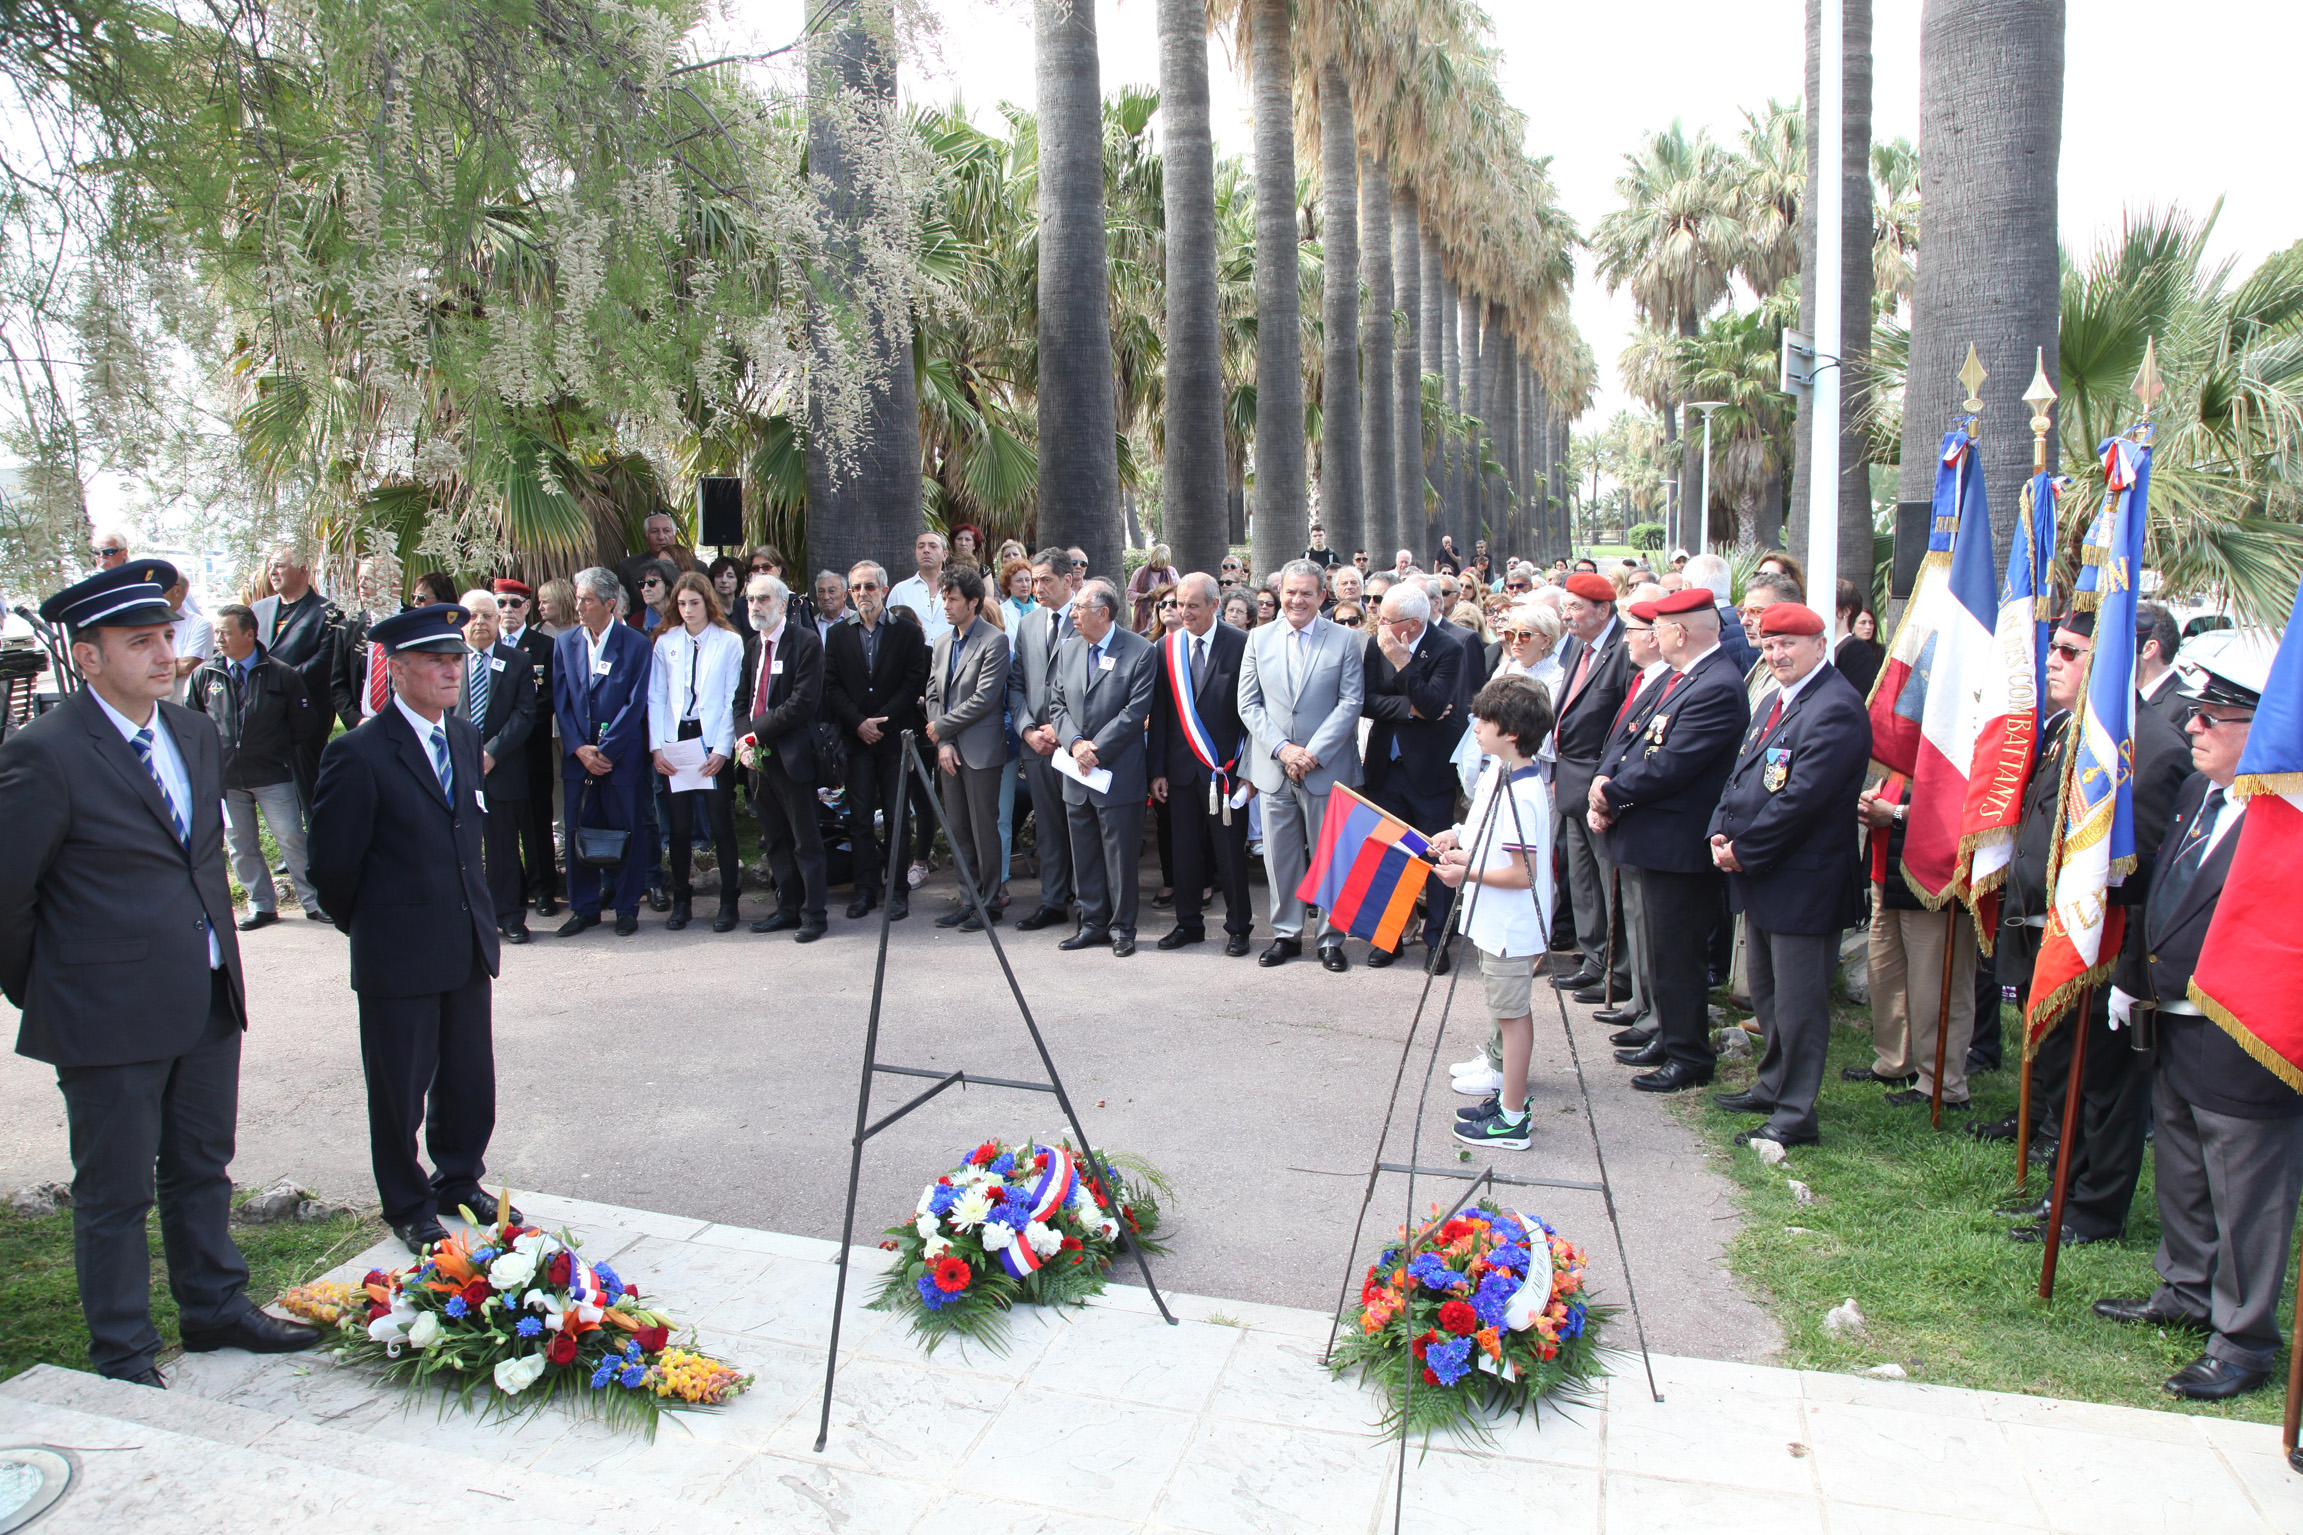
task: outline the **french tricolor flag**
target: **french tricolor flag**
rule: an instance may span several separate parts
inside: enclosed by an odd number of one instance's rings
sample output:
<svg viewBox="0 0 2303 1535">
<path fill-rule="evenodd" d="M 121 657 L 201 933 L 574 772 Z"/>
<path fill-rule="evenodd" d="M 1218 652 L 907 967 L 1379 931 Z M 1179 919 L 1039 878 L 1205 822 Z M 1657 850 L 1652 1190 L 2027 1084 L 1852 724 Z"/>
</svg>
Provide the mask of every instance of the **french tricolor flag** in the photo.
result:
<svg viewBox="0 0 2303 1535">
<path fill-rule="evenodd" d="M 1980 719 L 1962 818 L 1959 885 L 1975 916 L 1982 950 L 1990 953 L 1998 912 L 1997 890 L 2007 876 L 2024 792 L 2035 760 L 2050 589 L 2046 582 L 2053 558 L 2058 487 L 2055 477 L 2040 471 L 2025 488 L 2005 579 L 1999 593 L 1994 640 L 1996 662 L 1975 706 Z"/>
</svg>

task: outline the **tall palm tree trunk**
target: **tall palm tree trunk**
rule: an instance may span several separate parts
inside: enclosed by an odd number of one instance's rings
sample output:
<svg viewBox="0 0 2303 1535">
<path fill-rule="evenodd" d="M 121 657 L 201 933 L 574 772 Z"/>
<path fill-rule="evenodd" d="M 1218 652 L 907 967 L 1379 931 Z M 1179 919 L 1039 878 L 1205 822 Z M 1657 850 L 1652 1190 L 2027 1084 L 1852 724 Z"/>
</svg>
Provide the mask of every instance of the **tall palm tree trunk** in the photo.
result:
<svg viewBox="0 0 2303 1535">
<path fill-rule="evenodd" d="M 1443 401 L 1451 419 L 1462 410 L 1463 361 L 1462 356 L 1461 307 L 1455 282 L 1443 272 L 1435 241 L 1432 266 L 1440 275 L 1439 328 L 1441 339 Z M 1450 432 L 1443 431 L 1438 446 L 1442 508 L 1442 531 L 1453 535 L 1459 547 L 1469 551 L 1473 535 L 1467 511 L 1462 471 L 1463 450 L 1461 442 Z"/>
<path fill-rule="evenodd" d="M 1038 358 L 1039 536 L 1044 543 L 1077 545 L 1087 553 L 1091 572 L 1113 578 L 1121 573 L 1124 542 L 1118 502 L 1116 400 L 1108 305 L 1108 257 L 1103 176 L 1099 71 L 1094 10 L 1073 0 L 1038 0 L 1036 32 L 1039 153 Z"/>
<path fill-rule="evenodd" d="M 1359 228 L 1356 142 L 1347 82 L 1340 65 L 1332 60 L 1321 66 L 1318 78 L 1318 115 L 1322 167 L 1323 317 L 1324 356 L 1321 399 L 1320 512 L 1332 546 L 1352 549 L 1367 539 L 1366 505 L 1361 474 L 1361 395 L 1358 361 Z"/>
<path fill-rule="evenodd" d="M 1393 372 L 1395 353 L 1393 314 L 1394 289 L 1392 215 L 1388 161 L 1365 153 L 1359 157 L 1362 260 L 1367 294 L 1361 318 L 1360 349 L 1363 406 L 1362 457 L 1365 526 L 1368 537 L 1395 548 L 1407 543 L 1399 517 Z"/>
<path fill-rule="evenodd" d="M 1424 493 L 1425 477 L 1421 429 L 1421 318 L 1424 298 L 1418 201 L 1412 189 L 1395 186 L 1392 199 L 1395 306 L 1404 321 L 1392 362 L 1394 435 L 1395 516 L 1398 535 L 1409 547 L 1430 548 L 1437 542 L 1426 534 Z"/>
<path fill-rule="evenodd" d="M 882 207 L 870 192 L 878 177 L 859 174 L 859 161 L 886 133 L 898 109 L 891 0 L 838 0 L 809 44 L 809 158 L 822 261 L 811 274 L 811 370 L 827 371 L 847 365 L 838 337 L 845 317 L 861 337 L 870 385 L 852 462 L 840 462 L 833 450 L 824 394 L 812 386 L 807 397 L 807 556 L 809 568 L 844 570 L 869 557 L 898 567 L 923 523 L 920 498 L 921 440 L 908 306 L 875 303 L 873 285 L 860 282 L 862 230 L 879 221 L 905 218 L 905 209 Z"/>
<path fill-rule="evenodd" d="M 1693 516 L 1683 515 L 1678 532 L 1679 545 L 1694 551 L 1698 537 L 1708 545 L 1719 541 L 1713 537 L 1711 508 L 1704 504 L 1703 439 L 1699 414 L 1693 411 L 1684 396 L 1674 401 L 1676 412 L 1682 416 L 1685 433 L 1681 442 L 1680 465 L 1681 507 L 1693 510 Z M 1700 315 L 1685 311 L 1677 317 L 1679 334 L 1685 340 L 1700 335 Z"/>
<path fill-rule="evenodd" d="M 1291 94 L 1292 82 L 1289 0 L 1248 0 L 1251 111 L 1253 116 L 1256 238 L 1257 398 L 1255 428 L 1252 563 L 1258 573 L 1275 569 L 1306 546 L 1307 528 L 1296 190 Z"/>
<path fill-rule="evenodd" d="M 1505 312 L 1500 302 L 1488 302 L 1482 348 L 1482 381 L 1486 388 L 1488 433 L 1498 471 L 1492 479 L 1486 503 L 1491 517 L 1522 556 L 1530 554 L 1522 529 L 1515 525 L 1517 507 L 1512 498 L 1512 425 L 1514 369 L 1513 341 L 1505 327 Z"/>
<path fill-rule="evenodd" d="M 1163 483 L 1165 538 L 1180 569 L 1215 572 L 1227 551 L 1228 530 L 1222 358 L 1220 340 L 1205 0 L 1159 0 L 1160 64 L 1165 243 L 1166 402 Z"/>
<path fill-rule="evenodd" d="M 1471 538 L 1490 537 L 1486 514 L 1486 487 L 1483 466 L 1488 410 L 1481 390 L 1483 344 L 1493 341 L 1481 331 L 1482 304 L 1478 297 L 1459 287 L 1460 331 L 1459 349 L 1461 358 L 1463 409 L 1473 419 L 1464 447 L 1463 482 L 1463 514 Z M 1503 541 L 1503 532 L 1499 526 L 1491 534 L 1500 545 Z"/>
<path fill-rule="evenodd" d="M 1421 318 L 1418 336 L 1421 345 L 1420 372 L 1445 379 L 1442 271 L 1436 233 L 1424 229 L 1420 239 Z M 1418 515 L 1419 527 L 1428 519 L 1438 525 L 1427 529 L 1426 537 L 1435 544 L 1440 533 L 1454 531 L 1447 518 L 1444 490 L 1445 462 L 1440 444 L 1427 451 L 1422 450 L 1422 385 L 1420 376 L 1415 380 L 1416 398 L 1414 410 L 1418 448 L 1423 454 L 1425 485 L 1415 497 L 1419 506 L 1428 503 L 1431 509 Z M 1468 559 L 1471 550 L 1459 537 L 1458 546 Z"/>
<path fill-rule="evenodd" d="M 1844 136 L 1841 163 L 1841 336 L 1840 421 L 1839 569 L 1868 593 L 1872 542 L 1870 479 L 1860 421 L 1868 393 L 1872 327 L 1874 222 L 1870 168 L 1872 69 L 1872 0 L 1836 0 L 1844 6 L 1843 90 Z M 1786 519 L 1789 547 L 1804 564 L 1809 552 L 1809 516 L 1813 459 L 1813 394 L 1798 398 L 1791 497 Z M 1806 127 L 1806 172 L 1810 188 L 1818 184 L 1822 134 L 1813 112 L 1819 89 L 1820 0 L 1807 0 Z M 1815 197 L 1801 198 L 1799 239 L 1802 271 L 1816 270 Z M 1814 281 L 1803 282 L 1800 309 L 1802 330 L 1815 334 Z M 1763 502 L 1754 530 L 1761 540 L 1771 542 L 1769 522 Z M 1834 596 L 1810 593 L 1819 612 Z M 2027 371 L 2016 392 L 2029 382 Z"/>
<path fill-rule="evenodd" d="M 1992 507 L 1996 551 L 2004 561 L 2031 455 L 2027 408 L 2019 402 L 2033 375 L 2034 349 L 2043 347 L 2050 380 L 2059 376 L 2058 169 L 2065 55 L 2064 0 L 1927 0 L 1922 12 L 1920 177 L 1927 223 L 1913 306 L 1899 493 L 1903 500 L 1925 500 L 1931 492 L 1935 451 L 1965 392 L 1955 376 L 1972 341 L 1987 371 L 1980 461 Z"/>
</svg>

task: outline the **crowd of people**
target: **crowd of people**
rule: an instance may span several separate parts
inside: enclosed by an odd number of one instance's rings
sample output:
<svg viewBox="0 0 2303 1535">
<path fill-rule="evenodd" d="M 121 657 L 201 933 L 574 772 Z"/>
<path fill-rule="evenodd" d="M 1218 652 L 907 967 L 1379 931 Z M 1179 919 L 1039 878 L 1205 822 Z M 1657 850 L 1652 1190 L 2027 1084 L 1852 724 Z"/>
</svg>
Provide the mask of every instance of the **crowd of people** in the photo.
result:
<svg viewBox="0 0 2303 1535">
<path fill-rule="evenodd" d="M 934 923 L 972 932 L 1007 919 L 1021 833 L 1030 832 L 1037 898 L 1012 926 L 1125 959 L 1136 952 L 1147 844 L 1156 851 L 1163 952 L 1205 943 L 1220 901 L 1225 955 L 1256 953 L 1254 882 L 1268 887 L 1260 963 L 1350 971 L 1355 942 L 1301 893 L 1339 788 L 1426 835 L 1435 872 L 1419 917 L 1360 958 L 1447 974 L 1469 944 L 1493 1027 L 1484 1050 L 1452 1068 L 1463 1142 L 1525 1150 L 1535 986 L 1598 1006 L 1636 1091 L 1672 1094 L 1709 1085 L 1716 1063 L 1708 997 L 1721 984 L 1747 999 L 1764 1046 L 1754 1084 L 1717 1102 L 1756 1119 L 1737 1141 L 1814 1145 L 1843 933 L 1868 928 L 1874 1061 L 1842 1072 L 1907 1108 L 1965 1106 L 1970 1072 L 1998 1064 L 1998 986 L 2022 998 L 2044 923 L 2059 764 L 2093 636 L 2089 612 L 2060 619 L 2047 663 L 2041 744 L 1990 967 L 1967 926 L 1913 899 L 1896 872 L 1911 787 L 1872 776 L 1869 690 L 1883 658 L 1864 592 L 1841 581 L 1829 617 L 1809 604 L 1797 562 L 1771 553 L 1740 584 L 1720 555 L 1535 564 L 1454 550 L 1340 555 L 1315 526 L 1304 554 L 1258 577 L 1237 557 L 1184 573 L 1157 544 L 1130 578 L 1092 571 L 1082 551 L 922 531 L 901 581 L 870 559 L 795 587 L 772 547 L 702 562 L 661 514 L 631 558 L 545 582 L 460 583 L 361 560 L 344 606 L 322 597 L 295 551 L 272 555 L 262 595 L 198 616 L 210 651 L 180 657 L 187 596 L 177 571 L 100 538 L 100 571 L 49 600 L 82 675 L 83 741 L 44 717 L 0 750 L 0 980 L 26 1015 L 20 1050 L 57 1064 L 72 1117 L 80 1218 L 125 1263 L 160 1165 L 186 1238 L 186 1346 L 304 1347 L 310 1337 L 246 1309 L 214 1205 L 215 1146 L 97 1146 L 93 1119 L 130 1094 L 153 1137 L 188 1092 L 212 1120 L 245 1023 L 236 937 L 279 921 L 273 876 L 351 939 L 377 1183 L 392 1227 L 422 1251 L 448 1208 L 493 1209 L 478 1180 L 494 1114 L 488 995 L 500 948 L 568 902 L 559 937 L 638 930 L 641 907 L 690 926 L 700 852 L 714 858 L 717 934 L 739 926 L 738 794 L 757 823 L 774 905 L 749 931 L 821 939 L 839 886 L 847 920 L 907 918 L 943 825 L 959 888 Z M 2252 1388 L 2268 1368 L 2303 1155 L 2303 1102 L 2182 1000 L 2244 802 L 2225 800 L 2272 642 L 2238 632 L 2176 685 L 2173 620 L 2142 606 L 2135 762 L 2139 867 L 2115 897 L 2132 908 L 2117 985 L 2100 988 L 2078 1121 L 2058 1122 L 2068 1028 L 2042 1054 L 2029 1118 L 2043 1144 L 2073 1143 L 2063 1242 L 2117 1238 L 2156 1117 L 2164 1288 L 2100 1303 L 2105 1316 L 2212 1330 L 2214 1342 L 2168 1389 L 2205 1398 Z M 34 936 L 88 908 L 69 847 L 151 842 L 129 873 L 183 887 L 134 967 Z M 155 1346 L 148 1316 L 124 1294 L 88 1298 L 99 1369 L 141 1378 Z M 94 750 L 130 792 L 102 814 L 63 790 Z M 2153 1019 L 2159 1073 L 2109 1031 Z M 225 843 L 250 908 L 235 919 L 222 877 Z M 2013 1235 L 2038 1241 L 2044 1207 Z"/>
</svg>

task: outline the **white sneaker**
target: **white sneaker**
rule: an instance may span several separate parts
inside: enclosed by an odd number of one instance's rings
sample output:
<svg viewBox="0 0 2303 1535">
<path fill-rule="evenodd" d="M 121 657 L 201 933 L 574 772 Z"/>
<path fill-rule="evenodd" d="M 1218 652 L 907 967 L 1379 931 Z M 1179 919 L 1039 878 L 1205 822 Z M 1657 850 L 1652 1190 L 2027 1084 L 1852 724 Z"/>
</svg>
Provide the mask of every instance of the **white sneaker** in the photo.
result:
<svg viewBox="0 0 2303 1535">
<path fill-rule="evenodd" d="M 1451 1076 L 1463 1076 L 1471 1073 L 1490 1070 L 1484 1055 L 1449 1064 Z"/>
<path fill-rule="evenodd" d="M 927 864 L 923 862 L 914 862 L 909 867 L 907 874 L 908 885 L 913 889 L 918 889 L 928 880 L 930 871 Z"/>
<path fill-rule="evenodd" d="M 1486 1067 L 1483 1061 L 1477 1071 L 1454 1076 L 1452 1085 L 1455 1092 L 1469 1096 L 1482 1097 L 1500 1092 L 1503 1082 L 1502 1073 Z"/>
</svg>

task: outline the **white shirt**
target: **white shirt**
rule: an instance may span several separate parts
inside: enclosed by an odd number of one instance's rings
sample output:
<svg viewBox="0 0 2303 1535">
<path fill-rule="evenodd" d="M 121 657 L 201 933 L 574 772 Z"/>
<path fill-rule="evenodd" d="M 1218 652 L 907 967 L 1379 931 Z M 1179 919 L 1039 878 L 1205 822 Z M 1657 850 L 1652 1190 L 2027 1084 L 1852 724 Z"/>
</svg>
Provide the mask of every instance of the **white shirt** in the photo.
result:
<svg viewBox="0 0 2303 1535">
<path fill-rule="evenodd" d="M 212 624 L 188 592 L 178 610 L 185 616 L 174 621 L 172 625 L 175 653 L 179 658 L 192 657 L 204 662 L 215 653 Z M 182 703 L 187 695 L 191 674 L 187 673 L 176 681 L 170 696 L 172 701 Z"/>
<path fill-rule="evenodd" d="M 2146 702 L 2156 702 L 2163 693 L 2179 679 L 2174 666 L 2168 666 L 2153 681 L 2140 687 L 2139 691 Z"/>
<path fill-rule="evenodd" d="M 438 721 L 428 720 L 415 710 L 395 691 L 391 700 L 415 732 L 419 746 L 424 753 L 428 762 L 433 762 L 432 736 L 435 729 L 445 734 L 445 713 Z M 444 785 L 444 793 L 453 788 Z"/>
<path fill-rule="evenodd" d="M 1807 673 L 1787 687 L 1779 687 L 1773 691 L 1779 695 L 1783 709 L 1787 713 L 1798 696 L 1813 682 L 1830 667 L 1827 661 L 1815 666 Z M 1766 701 L 1767 695 L 1762 695 L 1762 701 Z M 1771 702 L 1770 711 L 1774 708 Z"/>
<path fill-rule="evenodd" d="M 582 684 L 583 690 L 588 691 L 600 674 L 599 669 L 605 658 L 605 651 L 609 636 L 620 620 L 612 620 L 595 635 L 587 626 L 578 626 L 583 635 L 587 653 L 587 674 Z"/>
<path fill-rule="evenodd" d="M 1684 675 L 1689 673 L 1705 658 L 1722 647 L 1715 640 L 1712 645 L 1688 660 L 1684 666 L 1676 668 Z"/>
<path fill-rule="evenodd" d="M 732 630 L 710 625 L 694 636 L 682 625 L 664 634 L 655 642 L 648 697 L 649 744 L 652 751 L 679 740 L 679 724 L 686 719 L 697 719 L 707 752 L 733 757 L 735 698 L 741 681 L 743 642 Z"/>
<path fill-rule="evenodd" d="M 188 829 L 192 823 L 192 791 L 188 770 L 172 733 L 155 704 L 149 724 L 152 740 L 152 761 L 164 795 Z M 86 689 L 134 752 L 134 738 L 142 729 L 112 706 L 92 687 Z M 220 946 L 211 926 L 203 916 L 202 926 L 207 935 L 211 971 L 221 966 Z"/>
<path fill-rule="evenodd" d="M 1539 772 L 1529 771 L 1509 784 L 1509 798 L 1501 798 L 1508 774 L 1500 759 L 1488 758 L 1475 784 L 1465 820 L 1454 829 L 1459 844 L 1479 858 L 1476 867 L 1483 873 L 1505 869 L 1528 857 L 1534 865 L 1534 887 L 1529 890 L 1467 882 L 1457 897 L 1464 905 L 1463 931 L 1484 954 L 1527 959 L 1545 951 L 1554 896 L 1550 824 L 1553 813 L 1548 786 Z M 1484 850 L 1476 845 L 1486 821 Z M 1492 821 L 1487 807 L 1494 802 Z"/>
<path fill-rule="evenodd" d="M 931 588 L 923 578 L 916 574 L 895 584 L 888 593 L 887 606 L 908 606 L 919 618 L 929 646 L 952 628 L 943 608 L 939 591 Z"/>
</svg>

